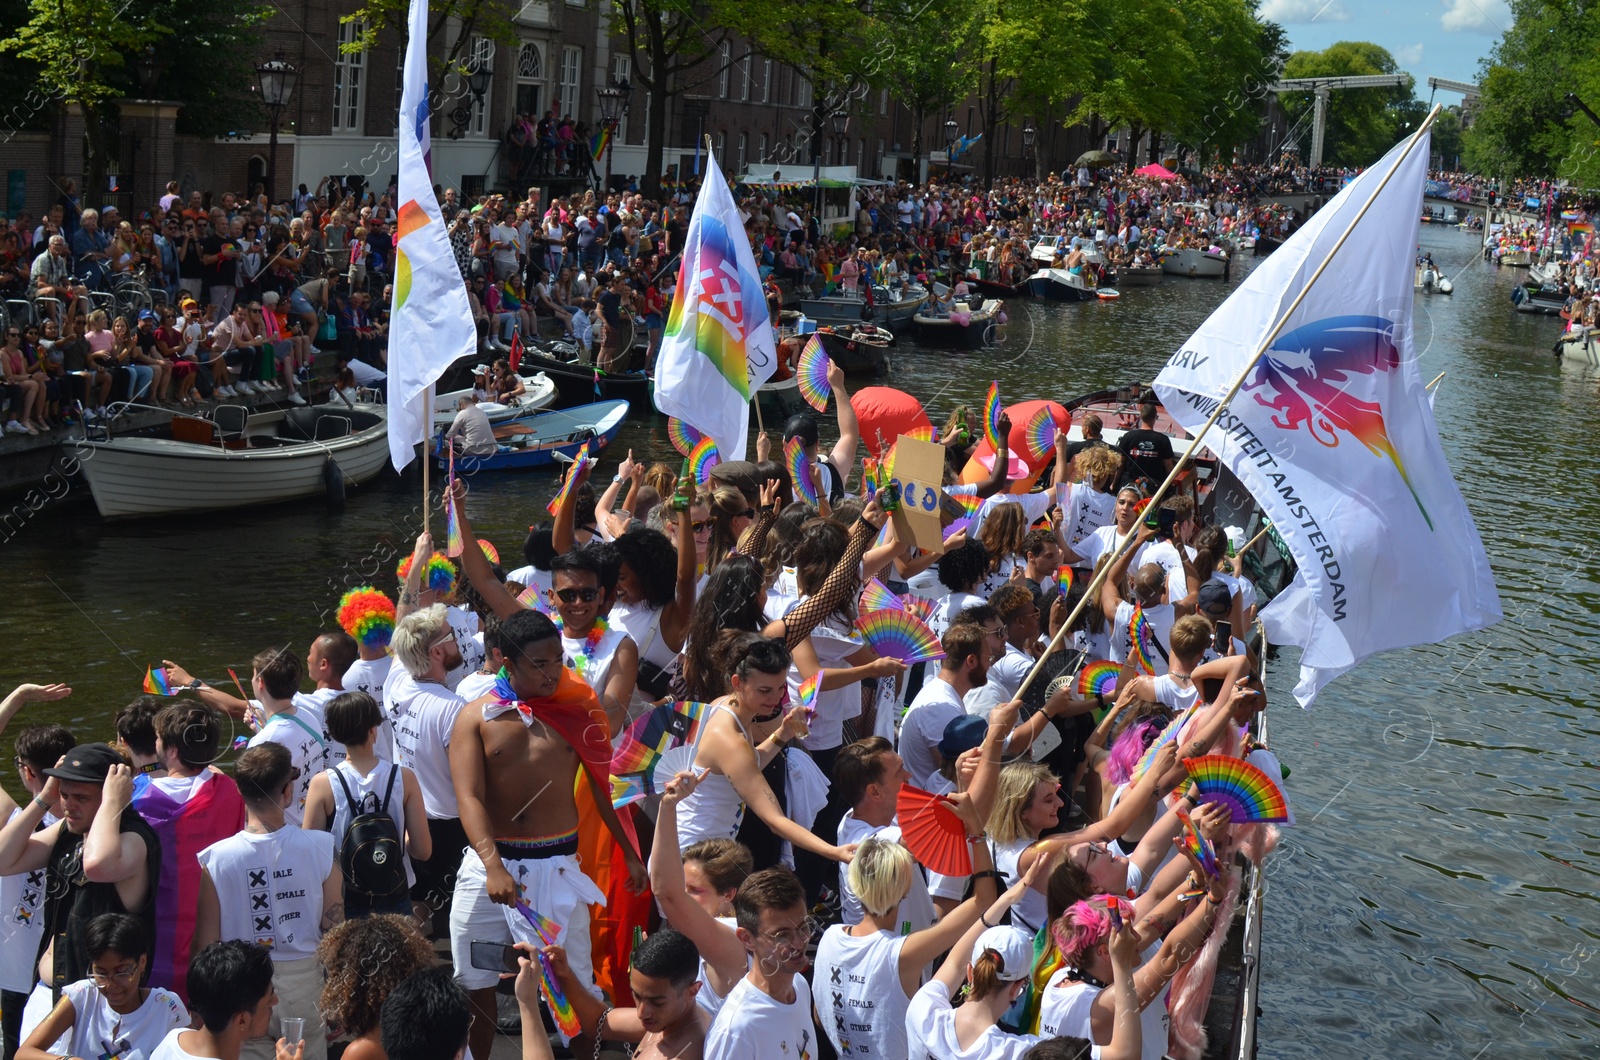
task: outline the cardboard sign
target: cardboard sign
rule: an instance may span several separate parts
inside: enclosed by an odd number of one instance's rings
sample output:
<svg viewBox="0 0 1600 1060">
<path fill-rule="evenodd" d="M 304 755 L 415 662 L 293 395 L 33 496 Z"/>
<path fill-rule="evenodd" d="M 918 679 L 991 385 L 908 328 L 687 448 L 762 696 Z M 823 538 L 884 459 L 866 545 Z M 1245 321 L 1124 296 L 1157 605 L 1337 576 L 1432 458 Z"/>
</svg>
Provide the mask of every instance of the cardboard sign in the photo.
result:
<svg viewBox="0 0 1600 1060">
<path fill-rule="evenodd" d="M 932 442 L 901 435 L 896 441 L 892 483 L 899 491 L 901 505 L 892 515 L 898 541 L 910 542 L 923 551 L 938 554 L 943 553 L 943 534 L 940 517 L 945 448 Z"/>
</svg>

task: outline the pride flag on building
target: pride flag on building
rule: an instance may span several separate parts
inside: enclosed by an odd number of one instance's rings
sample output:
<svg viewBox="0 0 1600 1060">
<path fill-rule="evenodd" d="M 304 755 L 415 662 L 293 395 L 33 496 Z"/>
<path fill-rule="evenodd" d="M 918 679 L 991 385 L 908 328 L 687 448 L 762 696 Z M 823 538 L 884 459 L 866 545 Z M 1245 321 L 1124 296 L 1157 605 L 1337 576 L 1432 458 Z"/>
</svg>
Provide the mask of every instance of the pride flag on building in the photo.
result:
<svg viewBox="0 0 1600 1060">
<path fill-rule="evenodd" d="M 689 227 L 657 368 L 655 404 L 662 413 L 682 420 L 713 439 L 725 460 L 743 460 L 746 452 L 750 401 L 776 368 L 776 344 L 755 259 L 716 158 L 708 155 L 706 176 Z"/>
<path fill-rule="evenodd" d="M 588 140 L 592 159 L 597 162 L 603 158 L 611 138 L 611 130 L 609 126 L 604 125 Z"/>
<path fill-rule="evenodd" d="M 428 0 L 412 0 L 409 15 L 409 36 L 404 65 L 399 127 L 398 213 L 393 305 L 388 353 L 388 436 L 392 462 L 398 471 L 411 462 L 416 444 L 428 438 L 432 386 L 454 360 L 477 351 L 477 334 L 463 280 L 452 251 L 434 192 L 427 157 L 430 142 L 426 42 L 428 35 Z"/>
</svg>

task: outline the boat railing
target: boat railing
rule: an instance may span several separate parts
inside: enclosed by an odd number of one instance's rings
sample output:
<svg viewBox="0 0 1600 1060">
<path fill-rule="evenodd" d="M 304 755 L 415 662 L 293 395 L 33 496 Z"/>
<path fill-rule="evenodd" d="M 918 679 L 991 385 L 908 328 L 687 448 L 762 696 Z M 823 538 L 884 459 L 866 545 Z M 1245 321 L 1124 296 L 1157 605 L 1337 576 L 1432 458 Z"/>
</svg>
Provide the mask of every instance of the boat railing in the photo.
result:
<svg viewBox="0 0 1600 1060">
<path fill-rule="evenodd" d="M 1248 875 L 1248 890 L 1243 928 L 1241 933 L 1240 984 L 1234 1016 L 1232 1038 L 1228 1054 L 1231 1060 L 1255 1060 L 1262 949 L 1262 926 L 1264 914 L 1265 877 L 1264 864 L 1251 863 Z M 1254 733 L 1258 742 L 1265 746 L 1268 740 L 1266 712 L 1256 713 L 1253 725 Z M 1259 647 L 1261 666 L 1260 680 L 1265 688 L 1268 644 L 1262 628 Z"/>
<path fill-rule="evenodd" d="M 171 416 L 175 414 L 173 409 L 131 401 L 116 401 L 104 406 L 98 419 L 94 422 L 85 422 L 85 439 L 109 442 L 112 438 L 112 426 L 117 419 L 130 412 L 153 412 Z"/>
</svg>

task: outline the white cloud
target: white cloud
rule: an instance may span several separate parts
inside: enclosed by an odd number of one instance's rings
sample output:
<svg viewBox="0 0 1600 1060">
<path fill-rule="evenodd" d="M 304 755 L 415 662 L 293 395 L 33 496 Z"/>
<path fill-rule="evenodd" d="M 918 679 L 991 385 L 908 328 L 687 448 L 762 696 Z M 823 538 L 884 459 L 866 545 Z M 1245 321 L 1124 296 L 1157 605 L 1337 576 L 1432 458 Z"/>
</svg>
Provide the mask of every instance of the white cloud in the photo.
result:
<svg viewBox="0 0 1600 1060">
<path fill-rule="evenodd" d="M 1413 66 L 1421 63 L 1424 51 L 1424 45 L 1419 43 L 1402 46 L 1395 50 L 1394 55 L 1397 61 L 1402 67 Z"/>
<path fill-rule="evenodd" d="M 1447 32 L 1471 32 L 1497 36 L 1510 27 L 1513 17 L 1506 0 L 1440 0 L 1446 10 L 1440 18 L 1441 28 Z"/>
<path fill-rule="evenodd" d="M 1316 22 L 1343 22 L 1351 20 L 1351 16 L 1341 0 L 1265 0 L 1259 12 L 1261 19 L 1282 24 L 1302 24 Z"/>
</svg>

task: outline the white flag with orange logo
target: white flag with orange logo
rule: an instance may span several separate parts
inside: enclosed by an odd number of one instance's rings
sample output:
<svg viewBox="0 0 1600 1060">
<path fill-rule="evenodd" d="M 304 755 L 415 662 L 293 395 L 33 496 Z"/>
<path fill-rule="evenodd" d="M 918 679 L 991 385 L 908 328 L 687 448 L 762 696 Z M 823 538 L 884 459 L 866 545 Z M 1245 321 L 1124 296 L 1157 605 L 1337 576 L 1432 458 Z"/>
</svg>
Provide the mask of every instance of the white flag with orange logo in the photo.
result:
<svg viewBox="0 0 1600 1060">
<path fill-rule="evenodd" d="M 1486 553 L 1442 451 L 1413 348 L 1412 312 L 1415 252 L 1429 147 L 1426 133 L 1407 155 L 1404 142 L 1357 178 L 1251 274 L 1169 362 L 1154 384 L 1170 416 L 1192 432 L 1204 424 L 1283 311 L 1288 308 L 1391 169 L 1393 175 L 1204 439 L 1249 489 L 1288 546 L 1299 569 L 1294 583 L 1260 614 L 1270 642 L 1303 648 L 1297 698 L 1307 706 L 1322 686 L 1377 651 L 1434 642 L 1497 622 L 1503 615 Z"/>
</svg>

